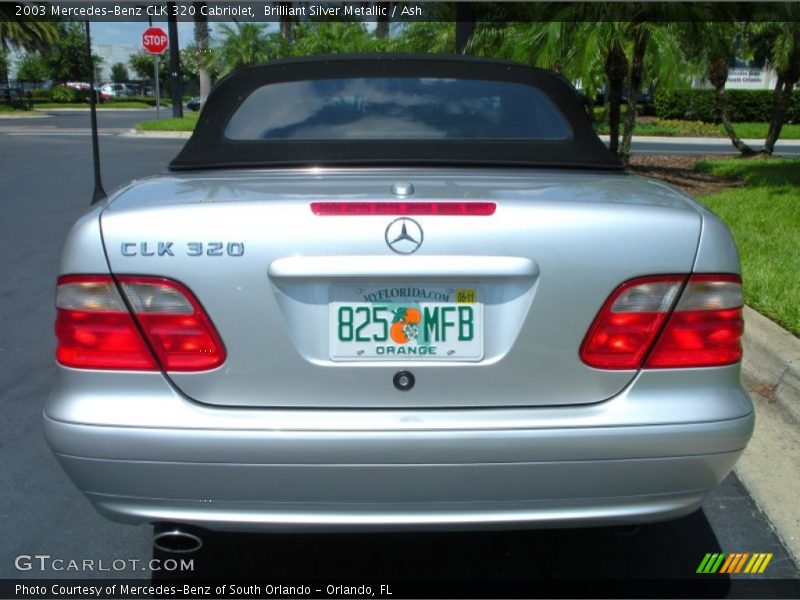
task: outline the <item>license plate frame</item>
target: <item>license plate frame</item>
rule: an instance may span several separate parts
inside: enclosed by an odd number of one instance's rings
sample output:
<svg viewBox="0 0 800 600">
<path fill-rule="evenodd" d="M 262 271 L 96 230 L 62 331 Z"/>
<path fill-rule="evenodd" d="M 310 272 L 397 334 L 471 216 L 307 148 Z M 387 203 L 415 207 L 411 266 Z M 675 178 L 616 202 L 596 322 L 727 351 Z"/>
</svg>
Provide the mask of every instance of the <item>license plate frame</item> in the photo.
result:
<svg viewBox="0 0 800 600">
<path fill-rule="evenodd" d="M 462 281 L 456 284 L 428 283 L 360 283 L 339 283 L 331 285 L 328 306 L 329 359 L 338 362 L 363 361 L 388 362 L 398 361 L 451 362 L 477 362 L 483 359 L 485 349 L 483 288 L 479 285 Z"/>
</svg>

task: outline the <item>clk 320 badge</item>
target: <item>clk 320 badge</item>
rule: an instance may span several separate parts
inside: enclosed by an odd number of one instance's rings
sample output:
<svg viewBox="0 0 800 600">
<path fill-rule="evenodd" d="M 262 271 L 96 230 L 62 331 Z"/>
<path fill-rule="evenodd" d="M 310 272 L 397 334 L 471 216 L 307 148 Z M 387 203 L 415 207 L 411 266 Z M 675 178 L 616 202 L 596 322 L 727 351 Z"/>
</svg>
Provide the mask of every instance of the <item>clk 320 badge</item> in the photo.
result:
<svg viewBox="0 0 800 600">
<path fill-rule="evenodd" d="M 211 242 L 207 243 L 197 242 L 188 242 L 183 247 L 186 255 L 194 257 L 199 256 L 221 256 L 240 257 L 244 255 L 245 248 L 243 242 Z M 175 256 L 181 246 L 175 246 L 173 242 L 122 242 L 119 250 L 123 256 L 130 257 Z"/>
</svg>

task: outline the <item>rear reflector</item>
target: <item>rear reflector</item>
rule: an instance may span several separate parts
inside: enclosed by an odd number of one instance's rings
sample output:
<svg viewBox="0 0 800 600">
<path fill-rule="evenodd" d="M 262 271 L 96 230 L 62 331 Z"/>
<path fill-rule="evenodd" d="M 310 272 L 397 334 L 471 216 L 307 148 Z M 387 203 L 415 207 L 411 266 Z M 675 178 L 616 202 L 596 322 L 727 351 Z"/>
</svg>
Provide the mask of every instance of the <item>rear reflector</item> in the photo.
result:
<svg viewBox="0 0 800 600">
<path fill-rule="evenodd" d="M 215 368 L 225 361 L 225 350 L 213 325 L 191 292 L 179 283 L 161 278 L 130 276 L 118 276 L 118 281 L 134 314 L 129 312 L 111 276 L 65 276 L 58 279 L 56 332 L 58 341 L 56 355 L 58 362 L 67 367 L 90 369 L 197 371 Z"/>
<path fill-rule="evenodd" d="M 311 210 L 315 215 L 326 216 L 402 215 L 419 216 L 488 216 L 494 214 L 497 205 L 492 202 L 467 202 L 450 201 L 446 202 L 311 202 Z"/>
<path fill-rule="evenodd" d="M 602 369 L 681 368 L 717 366 L 738 362 L 742 356 L 740 340 L 743 330 L 741 311 L 743 305 L 740 278 L 734 274 L 710 275 L 691 275 L 676 303 L 676 297 L 686 277 L 679 275 L 645 277 L 626 282 L 614 291 L 601 309 L 590 328 L 580 348 L 581 359 L 589 366 Z"/>
</svg>

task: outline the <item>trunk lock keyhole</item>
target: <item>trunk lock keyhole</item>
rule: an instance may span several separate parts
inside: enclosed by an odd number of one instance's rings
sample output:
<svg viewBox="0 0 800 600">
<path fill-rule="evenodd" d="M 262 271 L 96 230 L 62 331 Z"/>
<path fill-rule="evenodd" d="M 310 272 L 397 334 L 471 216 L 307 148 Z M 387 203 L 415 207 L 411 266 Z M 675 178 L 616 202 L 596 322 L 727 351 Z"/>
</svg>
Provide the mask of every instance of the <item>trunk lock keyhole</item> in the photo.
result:
<svg viewBox="0 0 800 600">
<path fill-rule="evenodd" d="M 393 379 L 393 383 L 396 388 L 400 391 L 407 391 L 411 389 L 415 384 L 415 377 L 411 372 L 407 371 L 400 371 L 395 374 Z"/>
</svg>

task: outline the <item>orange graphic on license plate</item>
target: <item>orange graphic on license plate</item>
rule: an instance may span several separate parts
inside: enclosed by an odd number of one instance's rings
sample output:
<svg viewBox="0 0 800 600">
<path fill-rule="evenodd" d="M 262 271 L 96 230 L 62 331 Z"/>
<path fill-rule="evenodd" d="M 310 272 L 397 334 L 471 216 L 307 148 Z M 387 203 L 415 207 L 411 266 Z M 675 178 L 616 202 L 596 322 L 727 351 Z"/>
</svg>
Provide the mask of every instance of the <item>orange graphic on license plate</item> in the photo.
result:
<svg viewBox="0 0 800 600">
<path fill-rule="evenodd" d="M 419 330 L 419 324 L 421 320 L 421 315 L 419 309 L 408 307 L 400 307 L 393 312 L 394 316 L 390 330 L 390 336 L 392 340 L 399 344 L 404 344 L 417 337 Z"/>
</svg>

